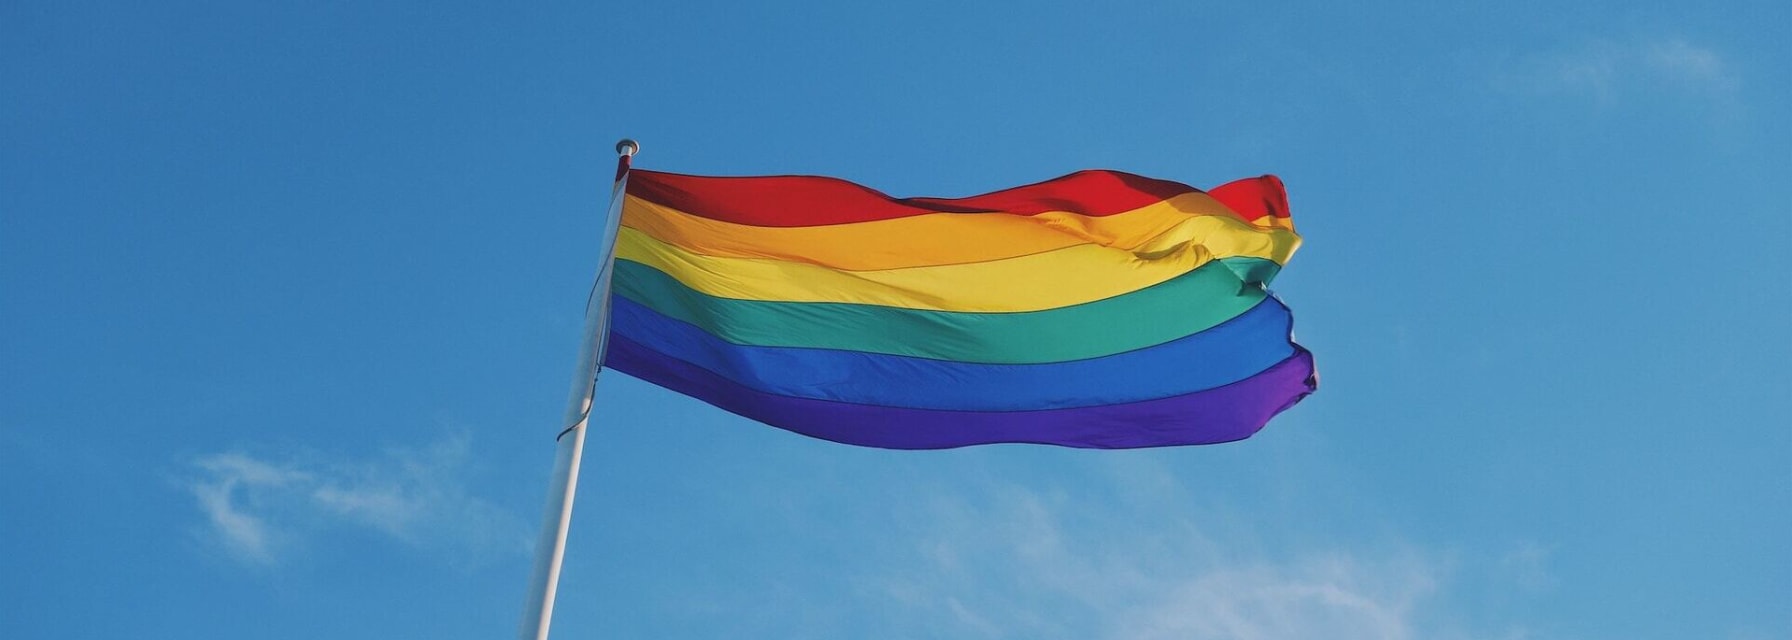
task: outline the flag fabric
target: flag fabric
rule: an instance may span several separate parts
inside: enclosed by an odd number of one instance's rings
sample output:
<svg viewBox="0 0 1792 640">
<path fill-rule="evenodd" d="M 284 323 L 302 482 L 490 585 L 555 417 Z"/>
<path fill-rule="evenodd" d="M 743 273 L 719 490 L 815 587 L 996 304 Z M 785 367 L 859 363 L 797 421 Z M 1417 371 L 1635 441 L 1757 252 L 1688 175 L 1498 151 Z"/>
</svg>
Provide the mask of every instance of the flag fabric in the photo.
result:
<svg viewBox="0 0 1792 640">
<path fill-rule="evenodd" d="M 1299 245 L 1281 182 L 1272 175 L 1238 181 L 1206 192 L 1178 183 L 1112 171 L 1084 171 L 1036 184 L 966 198 L 895 198 L 843 180 L 815 176 L 708 177 L 632 169 L 628 174 L 614 266 L 610 344 L 604 365 L 768 425 L 839 443 L 899 449 L 930 449 L 1007 442 L 1094 448 L 1126 448 L 1225 442 L 1248 437 L 1317 386 L 1311 355 L 1292 341 L 1290 310 L 1264 288 Z"/>
</svg>

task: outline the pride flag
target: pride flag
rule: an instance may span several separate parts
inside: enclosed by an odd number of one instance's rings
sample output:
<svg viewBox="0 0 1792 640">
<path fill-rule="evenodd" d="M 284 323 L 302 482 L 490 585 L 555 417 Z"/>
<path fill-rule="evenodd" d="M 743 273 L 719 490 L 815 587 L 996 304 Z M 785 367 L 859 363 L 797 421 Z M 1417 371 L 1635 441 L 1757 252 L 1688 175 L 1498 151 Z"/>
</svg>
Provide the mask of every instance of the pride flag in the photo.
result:
<svg viewBox="0 0 1792 640">
<path fill-rule="evenodd" d="M 1272 176 L 1237 181 L 1206 192 L 1178 183 L 1112 171 L 1084 171 L 1036 184 L 965 198 L 897 198 L 839 179 L 807 176 L 703 177 L 633 169 L 628 175 L 614 267 L 610 346 L 604 365 L 771 426 L 847 444 L 900 449 L 930 449 L 1003 442 L 1117 448 L 1216 443 L 1246 438 L 1316 388 L 1311 354 L 1291 341 L 1291 312 L 1264 288 L 1299 245 L 1280 180 Z"/>
</svg>

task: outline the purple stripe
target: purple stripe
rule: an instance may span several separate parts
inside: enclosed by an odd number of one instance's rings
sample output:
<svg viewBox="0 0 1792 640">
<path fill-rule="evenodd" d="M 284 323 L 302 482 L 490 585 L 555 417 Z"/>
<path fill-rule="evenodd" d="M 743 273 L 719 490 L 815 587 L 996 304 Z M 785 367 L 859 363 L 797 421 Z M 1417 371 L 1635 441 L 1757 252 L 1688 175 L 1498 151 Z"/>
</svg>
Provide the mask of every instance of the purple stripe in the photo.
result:
<svg viewBox="0 0 1792 640">
<path fill-rule="evenodd" d="M 683 361 L 667 357 L 613 333 L 605 366 L 706 402 L 738 415 L 805 435 L 847 444 L 895 449 L 939 449 L 991 443 L 1032 443 L 1084 448 L 1111 449 L 1218 443 L 1244 439 L 1259 431 L 1269 419 L 1315 390 L 1312 356 L 1304 350 L 1247 379 L 1217 388 L 1143 402 L 1052 410 L 988 412 L 901 408 L 782 396 L 753 390 Z"/>
</svg>

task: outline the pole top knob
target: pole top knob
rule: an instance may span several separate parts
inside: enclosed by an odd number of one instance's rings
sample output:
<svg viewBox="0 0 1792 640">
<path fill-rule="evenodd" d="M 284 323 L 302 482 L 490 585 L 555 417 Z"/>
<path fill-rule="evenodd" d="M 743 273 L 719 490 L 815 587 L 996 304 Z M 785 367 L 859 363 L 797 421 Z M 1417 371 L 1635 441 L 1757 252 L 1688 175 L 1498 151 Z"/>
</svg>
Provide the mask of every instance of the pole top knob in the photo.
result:
<svg viewBox="0 0 1792 640">
<path fill-rule="evenodd" d="M 632 139 L 628 138 L 623 138 L 616 143 L 615 148 L 616 152 L 622 156 L 629 156 L 631 157 L 639 151 L 640 147 L 639 143 Z"/>
</svg>

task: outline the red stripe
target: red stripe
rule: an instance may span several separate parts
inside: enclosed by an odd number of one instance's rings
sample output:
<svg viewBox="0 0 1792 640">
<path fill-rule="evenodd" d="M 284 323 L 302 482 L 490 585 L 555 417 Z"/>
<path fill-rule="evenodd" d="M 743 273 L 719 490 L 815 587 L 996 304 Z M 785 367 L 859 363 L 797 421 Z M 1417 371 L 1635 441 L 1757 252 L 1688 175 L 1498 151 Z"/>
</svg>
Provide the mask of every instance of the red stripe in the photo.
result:
<svg viewBox="0 0 1792 640">
<path fill-rule="evenodd" d="M 893 198 L 875 190 L 835 178 L 812 176 L 726 177 L 693 176 L 635 169 L 630 174 L 628 194 L 691 214 L 732 223 L 773 227 L 832 225 L 891 219 L 940 212 L 977 212 L 998 211 L 1029 216 L 1050 211 L 1065 211 L 1091 216 L 1106 216 L 1132 210 L 1181 194 L 1199 191 L 1181 183 L 1144 177 L 1117 171 L 1095 170 L 1079 172 L 1040 183 L 964 198 Z M 1256 181 L 1270 180 L 1279 192 L 1280 183 L 1270 176 Z M 1251 192 L 1261 201 L 1264 188 Z M 1265 205 L 1256 204 L 1252 210 L 1264 210 Z"/>
<path fill-rule="evenodd" d="M 1291 217 L 1285 187 L 1280 179 L 1272 174 L 1234 181 L 1207 191 L 1208 195 L 1219 201 L 1248 220 L 1253 220 L 1266 216 L 1285 218 Z"/>
<path fill-rule="evenodd" d="M 613 180 L 620 181 L 626 175 L 630 174 L 630 169 L 632 156 L 628 155 L 619 155 L 616 173 Z"/>
<path fill-rule="evenodd" d="M 1022 215 L 1032 215 L 1054 211 L 1063 211 L 1092 216 L 1105 216 L 1132 210 L 1179 195 L 1199 191 L 1187 185 L 1114 171 L 1089 170 L 1034 184 L 981 195 L 955 199 L 914 198 L 910 201 L 930 206 L 956 206 L 979 211 L 1000 211 Z"/>
</svg>

